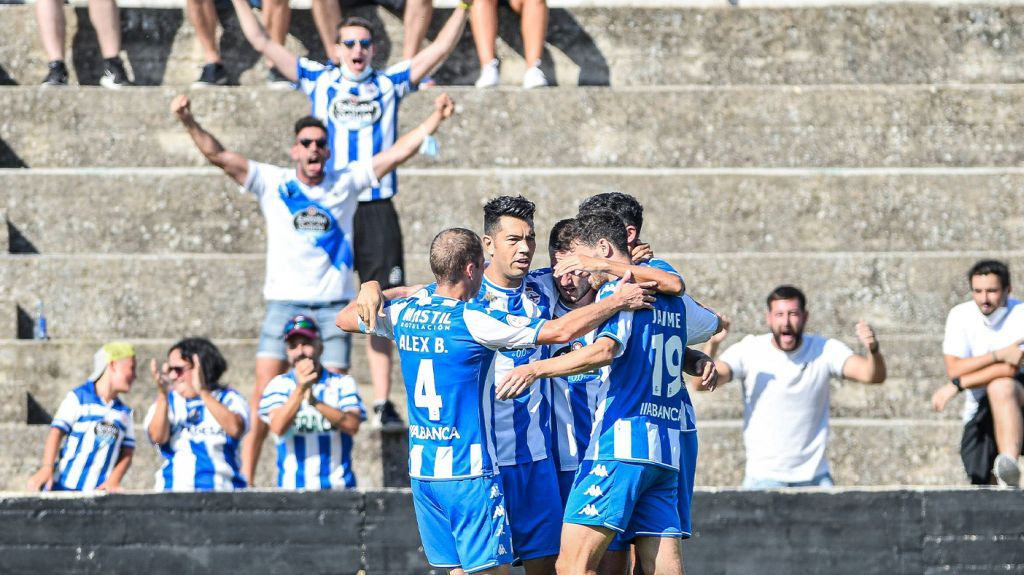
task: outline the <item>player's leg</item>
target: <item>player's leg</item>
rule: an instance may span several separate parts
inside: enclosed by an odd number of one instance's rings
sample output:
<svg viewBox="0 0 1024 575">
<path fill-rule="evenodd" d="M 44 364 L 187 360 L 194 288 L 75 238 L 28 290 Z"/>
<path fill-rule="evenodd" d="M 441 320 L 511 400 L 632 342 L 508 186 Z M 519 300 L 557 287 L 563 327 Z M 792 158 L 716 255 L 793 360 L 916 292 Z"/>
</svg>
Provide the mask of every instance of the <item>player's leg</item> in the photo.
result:
<svg viewBox="0 0 1024 575">
<path fill-rule="evenodd" d="M 548 458 L 540 461 L 501 467 L 500 476 L 504 489 L 513 546 L 517 555 L 522 561 L 527 575 L 549 575 L 553 572 L 556 558 L 559 551 L 559 540 L 562 527 L 562 508 L 557 475 L 552 458 Z"/>
<path fill-rule="evenodd" d="M 592 525 L 564 523 L 561 536 L 561 546 L 556 566 L 557 575 L 597 575 L 600 561 L 615 532 L 607 527 Z"/>
<path fill-rule="evenodd" d="M 496 477 L 481 477 L 467 480 L 436 482 L 433 486 L 437 499 L 450 518 L 449 535 L 453 539 L 460 569 L 468 574 L 485 573 L 507 573 L 509 564 L 514 560 L 513 544 L 501 480 Z"/>
<path fill-rule="evenodd" d="M 636 542 L 636 550 L 638 561 L 643 567 L 644 575 L 684 575 L 680 542 L 679 537 L 637 537 Z"/>
<path fill-rule="evenodd" d="M 296 309 L 286 302 L 268 301 L 265 316 L 261 328 L 256 360 L 254 386 L 250 396 L 250 428 L 243 438 L 242 457 L 242 471 L 251 486 L 255 486 L 255 478 L 258 462 L 262 447 L 269 430 L 267 425 L 259 416 L 259 406 L 264 390 L 271 379 L 287 371 L 288 367 L 285 350 L 284 335 L 284 327 Z"/>
<path fill-rule="evenodd" d="M 680 473 L 669 469 L 652 465 L 644 465 L 642 490 L 637 497 L 629 524 L 623 539 L 633 539 L 636 561 L 645 575 L 660 574 L 677 574 L 682 572 L 682 564 L 678 541 L 682 536 L 680 513 L 681 482 Z M 688 515 L 688 504 L 685 511 Z"/>
<path fill-rule="evenodd" d="M 598 572 L 601 575 L 626 575 L 629 573 L 631 550 L 632 545 L 630 541 L 626 541 L 622 539 L 621 534 L 616 534 L 599 563 Z"/>
</svg>

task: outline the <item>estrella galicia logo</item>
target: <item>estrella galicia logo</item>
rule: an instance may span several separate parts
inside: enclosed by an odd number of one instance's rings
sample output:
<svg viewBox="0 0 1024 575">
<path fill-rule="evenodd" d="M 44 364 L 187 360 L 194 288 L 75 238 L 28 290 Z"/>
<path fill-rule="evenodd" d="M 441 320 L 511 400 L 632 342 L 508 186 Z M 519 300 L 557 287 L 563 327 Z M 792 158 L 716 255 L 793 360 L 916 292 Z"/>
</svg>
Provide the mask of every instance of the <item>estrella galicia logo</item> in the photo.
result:
<svg viewBox="0 0 1024 575">
<path fill-rule="evenodd" d="M 382 117 L 382 109 L 380 103 L 375 100 L 362 100 L 353 95 L 348 98 L 336 98 L 330 108 L 329 113 L 330 119 L 348 130 L 358 130 L 372 125 Z"/>
<path fill-rule="evenodd" d="M 330 230 L 332 225 L 330 217 L 319 207 L 311 205 L 297 212 L 293 218 L 293 226 L 295 230 L 302 233 L 321 234 Z"/>
<path fill-rule="evenodd" d="M 97 421 L 94 427 L 94 431 L 96 442 L 103 444 L 109 444 L 114 443 L 119 435 L 119 431 L 115 424 L 105 421 Z"/>
</svg>

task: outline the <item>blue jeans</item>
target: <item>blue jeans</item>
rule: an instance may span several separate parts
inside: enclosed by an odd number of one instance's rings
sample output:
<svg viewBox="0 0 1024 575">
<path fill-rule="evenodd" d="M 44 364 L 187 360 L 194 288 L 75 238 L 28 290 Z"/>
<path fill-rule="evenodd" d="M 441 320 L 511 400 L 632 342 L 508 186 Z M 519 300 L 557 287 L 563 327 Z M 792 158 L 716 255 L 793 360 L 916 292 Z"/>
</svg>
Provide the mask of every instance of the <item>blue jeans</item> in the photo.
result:
<svg viewBox="0 0 1024 575">
<path fill-rule="evenodd" d="M 767 479 L 745 477 L 743 481 L 743 488 L 752 490 L 782 488 L 787 487 L 834 487 L 834 482 L 829 472 L 825 472 L 807 481 L 789 482 Z"/>
</svg>

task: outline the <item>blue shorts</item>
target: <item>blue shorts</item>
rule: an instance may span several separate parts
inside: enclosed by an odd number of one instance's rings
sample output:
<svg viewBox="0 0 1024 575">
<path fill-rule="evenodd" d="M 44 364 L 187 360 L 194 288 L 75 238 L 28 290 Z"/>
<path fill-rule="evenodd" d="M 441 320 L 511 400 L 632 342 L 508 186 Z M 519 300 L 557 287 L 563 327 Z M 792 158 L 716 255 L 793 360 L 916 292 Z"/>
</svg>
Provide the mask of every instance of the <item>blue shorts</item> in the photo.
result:
<svg viewBox="0 0 1024 575">
<path fill-rule="evenodd" d="M 559 491 L 562 503 L 563 511 L 576 476 L 576 470 L 568 471 L 559 470 L 557 473 L 559 486 Z"/>
<path fill-rule="evenodd" d="M 679 476 L 679 506 L 678 504 L 681 531 L 685 540 L 692 536 L 691 507 L 698 451 L 698 438 L 696 430 L 691 431 L 681 431 L 680 436 L 681 464 Z"/>
<path fill-rule="evenodd" d="M 524 561 L 544 557 L 558 555 L 560 546 L 562 505 L 560 497 L 557 473 L 552 458 L 539 461 L 500 467 L 500 476 L 504 489 L 512 535 L 512 541 L 517 558 Z"/>
<path fill-rule="evenodd" d="M 324 348 L 321 363 L 328 368 L 341 369 L 348 369 L 350 365 L 351 335 L 337 328 L 335 321 L 337 314 L 347 305 L 347 301 L 315 303 L 280 301 L 267 301 L 266 313 L 261 329 L 257 352 L 257 358 L 269 358 L 283 361 L 287 359 L 284 338 L 284 328 L 287 321 L 297 314 L 309 315 L 319 324 Z"/>
<path fill-rule="evenodd" d="M 431 566 L 448 569 L 460 567 L 469 574 L 513 562 L 513 551 L 509 525 L 505 511 L 505 500 L 497 477 L 478 477 L 461 480 L 427 481 L 411 479 L 414 507 L 424 552 Z"/>
<path fill-rule="evenodd" d="M 622 534 L 624 541 L 637 537 L 681 537 L 678 507 L 679 479 L 675 470 L 651 464 L 609 460 L 585 460 L 581 465 L 565 510 L 564 521 L 568 523 L 606 527 Z"/>
</svg>

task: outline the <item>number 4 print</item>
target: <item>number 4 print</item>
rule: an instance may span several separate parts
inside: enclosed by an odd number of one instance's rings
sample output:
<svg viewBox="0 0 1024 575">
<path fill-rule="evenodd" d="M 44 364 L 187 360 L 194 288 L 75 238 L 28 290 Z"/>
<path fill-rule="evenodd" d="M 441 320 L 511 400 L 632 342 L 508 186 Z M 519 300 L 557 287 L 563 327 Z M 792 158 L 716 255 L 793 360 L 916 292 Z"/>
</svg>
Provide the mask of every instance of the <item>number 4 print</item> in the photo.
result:
<svg viewBox="0 0 1024 575">
<path fill-rule="evenodd" d="M 431 359 L 424 359 L 420 361 L 415 384 L 414 395 L 414 405 L 418 408 L 424 408 L 428 409 L 428 419 L 431 421 L 439 421 L 441 418 L 440 410 L 443 405 L 441 396 L 436 393 L 434 373 Z"/>
</svg>

